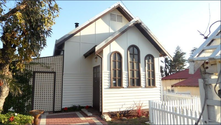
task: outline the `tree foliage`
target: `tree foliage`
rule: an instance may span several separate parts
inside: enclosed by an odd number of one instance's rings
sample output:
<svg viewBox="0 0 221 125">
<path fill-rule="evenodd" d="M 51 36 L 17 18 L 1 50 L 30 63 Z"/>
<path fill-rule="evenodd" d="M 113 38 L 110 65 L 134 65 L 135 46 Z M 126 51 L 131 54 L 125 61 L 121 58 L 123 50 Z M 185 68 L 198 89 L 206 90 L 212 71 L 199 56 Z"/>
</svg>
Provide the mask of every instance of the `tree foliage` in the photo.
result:
<svg viewBox="0 0 221 125">
<path fill-rule="evenodd" d="M 0 24 L 1 28 L 0 31 L 1 35 L 0 36 L 2 48 L 0 48 L 0 107 L 0 112 L 1 112 L 6 97 L 7 97 L 11 86 L 17 84 L 10 84 L 15 83 L 13 77 L 12 73 L 10 70 L 10 64 L 16 60 L 15 64 L 17 69 L 24 69 L 24 63 L 32 61 L 32 57 L 40 57 L 40 52 L 46 45 L 46 38 L 51 36 L 52 31 L 51 27 L 55 24 L 55 18 L 58 17 L 59 12 L 59 8 L 55 0 L 16 0 L 14 8 L 8 8 L 7 3 L 13 1 L 0 0 Z"/>
<path fill-rule="evenodd" d="M 0 20 L 2 32 L 1 37 L 1 42 L 3 43 L 3 47 L 0 51 L 0 62 L 1 66 L 5 66 L 15 60 L 18 61 L 16 65 L 17 68 L 23 68 L 23 62 L 27 61 L 28 62 L 32 61 L 32 57 L 40 57 L 39 53 L 46 45 L 46 38 L 51 35 L 52 31 L 51 27 L 55 23 L 54 18 L 58 16 L 59 6 L 52 0 L 22 0 L 17 2 L 16 7 L 12 9 L 9 9 L 9 12 L 4 12 L 3 6 L 7 7 L 6 6 L 6 1 L 1 1 L 0 5 L 1 7 L 0 12 L 1 12 L 0 16 Z"/>
<path fill-rule="evenodd" d="M 184 70 L 186 65 L 185 62 L 186 64 L 185 54 L 187 53 L 183 52 L 182 51 L 181 49 L 178 45 L 177 47 L 174 54 L 173 59 L 174 60 L 170 60 L 168 57 L 164 58 L 164 61 L 162 61 L 164 64 L 164 66 L 161 66 L 161 76 L 164 77 L 177 72 L 180 71 Z"/>
<path fill-rule="evenodd" d="M 30 80 L 32 76 L 32 72 L 30 70 L 26 70 L 26 69 L 22 72 L 19 70 L 13 69 L 13 78 L 17 81 L 9 87 L 11 87 L 10 90 L 11 90 L 7 98 L 6 98 L 3 112 L 6 113 L 7 113 L 9 108 L 13 107 L 13 108 L 16 113 L 27 114 L 28 114 L 32 107 L 31 106 L 32 91 L 32 87 L 29 83 Z M 15 92 L 11 92 L 13 91 L 17 91 L 15 90 L 19 87 L 19 88 L 22 92 L 21 94 L 16 94 L 15 96 Z"/>
<path fill-rule="evenodd" d="M 164 58 L 164 61 L 160 61 L 165 64 L 163 65 L 165 66 L 160 66 L 161 77 L 163 77 L 167 76 L 171 74 L 170 65 L 171 67 L 171 60 L 167 57 Z"/>
<path fill-rule="evenodd" d="M 182 51 L 181 49 L 178 45 L 175 51 L 175 53 L 173 57 L 173 61 L 171 62 L 171 66 L 170 70 L 171 68 L 171 73 L 175 73 L 179 71 L 184 70 L 186 65 L 185 62 L 186 64 L 185 54 L 187 53 L 183 52 Z"/>
<path fill-rule="evenodd" d="M 193 47 L 192 51 L 191 49 L 190 55 L 192 55 L 195 51 L 197 48 L 195 47 Z"/>
</svg>

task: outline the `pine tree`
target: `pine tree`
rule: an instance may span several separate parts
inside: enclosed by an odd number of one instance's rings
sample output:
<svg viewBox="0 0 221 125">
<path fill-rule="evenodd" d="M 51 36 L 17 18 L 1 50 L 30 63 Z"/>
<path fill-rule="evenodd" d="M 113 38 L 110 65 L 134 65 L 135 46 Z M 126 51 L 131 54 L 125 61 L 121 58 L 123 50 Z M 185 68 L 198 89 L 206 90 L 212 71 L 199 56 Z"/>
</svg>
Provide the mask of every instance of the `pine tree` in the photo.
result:
<svg viewBox="0 0 221 125">
<path fill-rule="evenodd" d="M 179 71 L 184 70 L 186 65 L 185 66 L 186 61 L 185 56 L 186 53 L 184 51 L 183 53 L 181 49 L 178 45 L 177 47 L 174 54 L 173 59 L 174 60 L 171 60 L 167 57 L 166 57 L 163 59 L 165 60 L 160 62 L 165 63 L 163 64 L 165 65 L 160 67 L 161 75 L 163 77 L 170 75 Z"/>
<path fill-rule="evenodd" d="M 180 71 L 184 70 L 186 65 L 185 62 L 186 64 L 185 54 L 187 53 L 183 52 L 182 51 L 181 49 L 178 45 L 175 51 L 175 53 L 173 57 L 173 61 L 171 62 L 170 71 L 172 74 L 177 72 Z"/>
</svg>

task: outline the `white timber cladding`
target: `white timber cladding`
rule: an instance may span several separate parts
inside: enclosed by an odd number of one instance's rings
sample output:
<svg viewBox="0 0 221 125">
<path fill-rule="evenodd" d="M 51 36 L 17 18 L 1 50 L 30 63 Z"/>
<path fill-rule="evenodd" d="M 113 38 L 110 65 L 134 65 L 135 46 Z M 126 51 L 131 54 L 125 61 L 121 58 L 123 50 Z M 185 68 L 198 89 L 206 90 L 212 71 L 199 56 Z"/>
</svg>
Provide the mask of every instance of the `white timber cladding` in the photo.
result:
<svg viewBox="0 0 221 125">
<path fill-rule="evenodd" d="M 56 72 L 55 87 L 55 104 L 54 111 L 59 111 L 61 110 L 62 100 L 62 82 L 63 64 L 63 56 L 61 55 L 62 56 L 45 57 L 44 57 L 37 59 L 33 59 L 32 64 L 26 66 L 26 69 L 32 70 L 34 73 L 34 71 L 45 72 Z M 44 73 L 44 75 L 37 76 L 40 74 L 36 73 L 37 75 L 35 79 L 35 82 L 42 81 L 44 78 L 47 81 L 51 79 L 51 76 L 47 78 L 45 78 L 45 74 L 48 75 L 52 75 Z M 31 86 L 33 83 L 33 79 L 31 79 L 30 82 Z M 35 97 L 39 96 L 37 92 L 35 96 Z M 47 94 L 49 94 L 48 92 Z"/>
<path fill-rule="evenodd" d="M 102 79 L 103 83 L 103 112 L 117 111 L 124 110 L 128 108 L 132 107 L 139 103 L 143 103 L 144 108 L 148 108 L 148 101 L 151 100 L 160 100 L 161 96 L 161 91 L 160 93 L 161 85 L 161 78 L 159 64 L 159 53 L 156 49 L 140 32 L 134 25 L 133 27 L 128 30 L 110 44 L 103 49 L 103 75 Z M 130 45 L 135 45 L 139 48 L 140 52 L 141 76 L 141 88 L 128 88 L 128 69 L 127 54 L 127 50 Z M 122 60 L 123 64 L 122 68 L 123 72 L 123 88 L 110 88 L 110 56 L 112 52 L 117 51 L 118 51 L 122 56 Z M 145 76 L 145 68 L 144 59 L 147 54 L 150 54 L 154 56 L 155 72 L 156 84 L 156 88 L 147 88 L 145 87 L 146 83 Z"/>
<path fill-rule="evenodd" d="M 93 104 L 93 67 L 96 66 L 100 65 L 101 61 L 99 57 L 98 56 L 96 60 L 94 54 L 92 54 L 86 58 L 85 59 L 83 55 L 89 50 L 96 45 L 100 43 L 108 37 L 114 32 L 118 30 L 126 24 L 128 23 L 127 19 L 117 10 L 110 11 L 112 12 L 106 14 L 99 19 L 94 22 L 69 39 L 65 42 L 64 49 L 64 66 L 63 89 L 63 103 L 62 107 L 69 107 L 75 105 L 80 105 L 85 106 L 87 105 L 92 106 Z M 110 13 L 112 13 L 123 16 L 122 17 L 122 22 L 115 22 L 110 20 Z"/>
</svg>

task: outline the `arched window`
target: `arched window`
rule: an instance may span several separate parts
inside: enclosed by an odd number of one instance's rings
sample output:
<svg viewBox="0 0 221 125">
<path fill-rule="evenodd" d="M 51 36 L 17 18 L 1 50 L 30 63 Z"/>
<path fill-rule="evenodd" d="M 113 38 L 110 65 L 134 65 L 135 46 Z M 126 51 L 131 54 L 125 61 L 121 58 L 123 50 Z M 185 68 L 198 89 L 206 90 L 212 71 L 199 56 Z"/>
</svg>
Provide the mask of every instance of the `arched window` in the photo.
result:
<svg viewBox="0 0 221 125">
<path fill-rule="evenodd" d="M 110 58 L 111 62 L 111 69 L 110 67 L 111 71 L 111 87 L 122 87 L 122 57 L 120 53 L 118 52 L 113 52 L 111 55 L 111 60 Z"/>
<path fill-rule="evenodd" d="M 139 87 L 141 86 L 140 73 L 140 53 L 138 47 L 134 45 L 131 45 L 128 49 L 128 66 L 129 78 L 128 76 L 129 82 L 129 87 Z"/>
<path fill-rule="evenodd" d="M 146 87 L 154 87 L 155 85 L 155 77 L 154 62 L 154 57 L 152 55 L 148 54 L 145 58 L 145 65 L 146 79 Z"/>
</svg>

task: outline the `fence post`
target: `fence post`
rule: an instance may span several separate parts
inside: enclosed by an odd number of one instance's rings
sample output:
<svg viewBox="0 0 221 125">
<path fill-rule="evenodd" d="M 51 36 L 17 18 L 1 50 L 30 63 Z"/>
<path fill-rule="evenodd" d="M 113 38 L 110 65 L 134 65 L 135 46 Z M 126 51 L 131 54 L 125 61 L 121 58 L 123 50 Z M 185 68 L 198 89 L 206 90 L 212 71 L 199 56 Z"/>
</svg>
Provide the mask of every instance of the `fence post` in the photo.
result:
<svg viewBox="0 0 221 125">
<path fill-rule="evenodd" d="M 199 79 L 198 81 L 200 90 L 200 94 L 201 104 L 201 113 L 202 111 L 203 106 L 205 98 L 206 100 L 205 92 L 206 94 L 204 87 L 203 83 L 204 85 L 204 83 L 202 79 Z M 203 122 L 204 124 L 208 124 L 208 112 L 207 107 L 206 105 L 203 113 Z"/>
<path fill-rule="evenodd" d="M 149 102 L 149 119 L 150 123 L 153 123 L 152 114 L 153 116 L 152 109 L 153 111 L 152 107 L 152 104 L 150 99 Z"/>
</svg>

